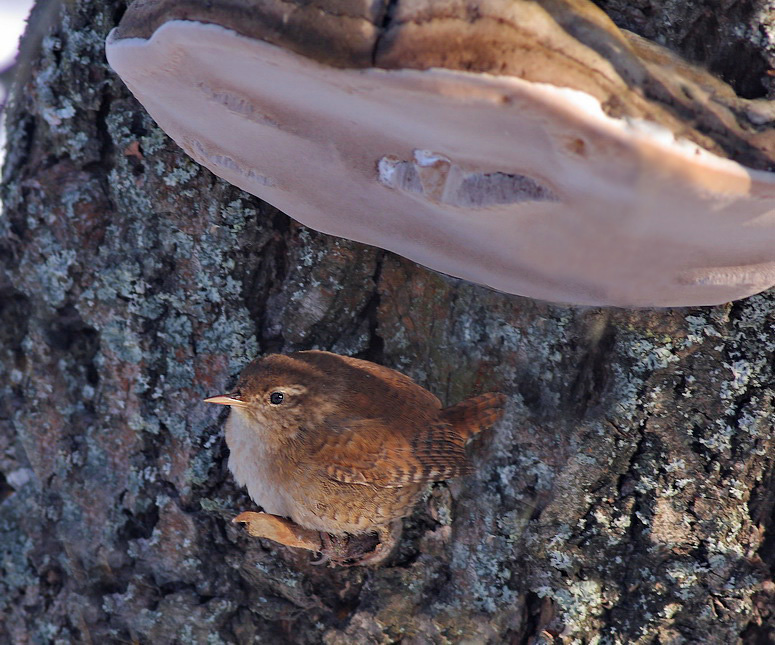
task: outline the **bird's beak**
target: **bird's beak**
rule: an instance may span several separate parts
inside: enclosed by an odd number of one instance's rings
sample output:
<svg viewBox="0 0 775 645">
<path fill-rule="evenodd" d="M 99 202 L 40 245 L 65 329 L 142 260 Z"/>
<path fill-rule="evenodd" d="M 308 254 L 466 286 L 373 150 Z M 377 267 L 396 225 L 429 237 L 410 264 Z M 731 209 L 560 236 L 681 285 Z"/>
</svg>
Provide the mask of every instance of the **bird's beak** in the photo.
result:
<svg viewBox="0 0 775 645">
<path fill-rule="evenodd" d="M 207 398 L 204 402 L 223 405 L 239 407 L 246 407 L 247 403 L 242 400 L 238 398 L 233 394 L 228 394 L 226 395 L 219 395 Z"/>
</svg>

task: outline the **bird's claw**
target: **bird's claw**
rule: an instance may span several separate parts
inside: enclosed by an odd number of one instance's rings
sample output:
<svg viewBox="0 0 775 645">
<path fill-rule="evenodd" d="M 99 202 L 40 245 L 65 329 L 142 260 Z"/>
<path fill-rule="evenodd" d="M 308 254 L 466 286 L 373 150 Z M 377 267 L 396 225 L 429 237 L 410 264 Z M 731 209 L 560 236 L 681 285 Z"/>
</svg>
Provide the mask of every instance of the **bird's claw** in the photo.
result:
<svg viewBox="0 0 775 645">
<path fill-rule="evenodd" d="M 318 552 L 318 556 L 317 559 L 311 560 L 310 564 L 314 566 L 319 566 L 324 565 L 332 561 L 330 555 L 323 552 Z"/>
<path fill-rule="evenodd" d="M 239 514 L 231 522 L 244 524 L 251 536 L 268 539 L 283 545 L 318 552 L 318 557 L 309 563 L 316 566 L 326 565 L 347 567 L 356 566 L 374 566 L 384 561 L 391 553 L 400 533 L 400 519 L 393 527 L 378 527 L 376 544 L 374 534 L 336 536 L 325 533 L 303 528 L 288 519 L 269 514 L 248 511 Z"/>
</svg>

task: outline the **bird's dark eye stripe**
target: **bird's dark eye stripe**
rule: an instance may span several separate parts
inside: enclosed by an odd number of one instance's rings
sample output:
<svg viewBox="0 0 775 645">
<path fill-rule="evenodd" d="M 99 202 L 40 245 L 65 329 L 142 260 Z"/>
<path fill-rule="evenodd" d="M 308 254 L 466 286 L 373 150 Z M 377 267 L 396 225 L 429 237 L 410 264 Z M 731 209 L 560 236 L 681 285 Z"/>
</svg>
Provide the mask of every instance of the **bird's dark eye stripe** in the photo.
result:
<svg viewBox="0 0 775 645">
<path fill-rule="evenodd" d="M 274 405 L 278 405 L 282 403 L 284 399 L 284 394 L 281 392 L 273 392 L 270 396 L 270 403 Z"/>
</svg>

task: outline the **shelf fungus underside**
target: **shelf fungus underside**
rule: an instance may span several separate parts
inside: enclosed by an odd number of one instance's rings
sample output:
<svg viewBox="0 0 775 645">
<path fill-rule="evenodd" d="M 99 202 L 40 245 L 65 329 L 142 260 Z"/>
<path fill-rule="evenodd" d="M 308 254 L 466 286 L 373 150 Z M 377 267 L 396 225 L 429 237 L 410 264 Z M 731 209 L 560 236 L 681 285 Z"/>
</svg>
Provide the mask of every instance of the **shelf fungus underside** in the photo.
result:
<svg viewBox="0 0 775 645">
<path fill-rule="evenodd" d="M 735 132 L 735 115 L 750 114 L 753 121 L 767 105 L 727 96 L 723 114 L 716 98 L 728 91 L 692 74 L 693 100 L 727 129 L 727 137 L 715 142 L 701 133 L 687 137 L 671 111 L 642 98 L 644 91 L 631 90 L 633 79 L 677 78 L 672 57 L 645 63 L 633 51 L 634 36 L 620 42 L 629 62 L 592 60 L 614 80 L 599 91 L 585 87 L 578 69 L 567 82 L 528 70 L 521 74 L 443 69 L 431 56 L 426 70 L 414 60 L 405 69 L 393 63 L 378 67 L 317 60 L 296 48 L 241 34 L 224 25 L 173 17 L 155 24 L 144 36 L 114 30 L 108 41 L 108 60 L 155 120 L 191 157 L 221 177 L 271 203 L 295 219 L 318 230 L 388 249 L 439 271 L 516 294 L 553 301 L 591 305 L 672 306 L 715 304 L 753 294 L 775 284 L 775 174 L 767 171 L 767 148 L 773 136 Z M 604 92 L 624 96 L 615 111 Z M 733 149 L 739 139 L 745 152 L 736 157 Z"/>
</svg>

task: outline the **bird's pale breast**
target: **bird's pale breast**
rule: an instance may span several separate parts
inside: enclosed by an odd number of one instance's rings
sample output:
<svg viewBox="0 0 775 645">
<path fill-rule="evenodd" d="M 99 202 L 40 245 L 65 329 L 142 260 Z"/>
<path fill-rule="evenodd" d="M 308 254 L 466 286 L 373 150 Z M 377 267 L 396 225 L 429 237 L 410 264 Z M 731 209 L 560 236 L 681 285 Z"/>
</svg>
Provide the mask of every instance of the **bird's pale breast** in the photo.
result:
<svg viewBox="0 0 775 645">
<path fill-rule="evenodd" d="M 266 444 L 255 430 L 256 422 L 247 418 L 241 410 L 232 409 L 225 426 L 226 441 L 230 451 L 228 465 L 238 484 L 246 486 L 251 498 L 268 513 L 281 516 L 292 516 L 293 502 L 277 471 L 277 465 L 273 455 L 267 451 Z"/>
</svg>

